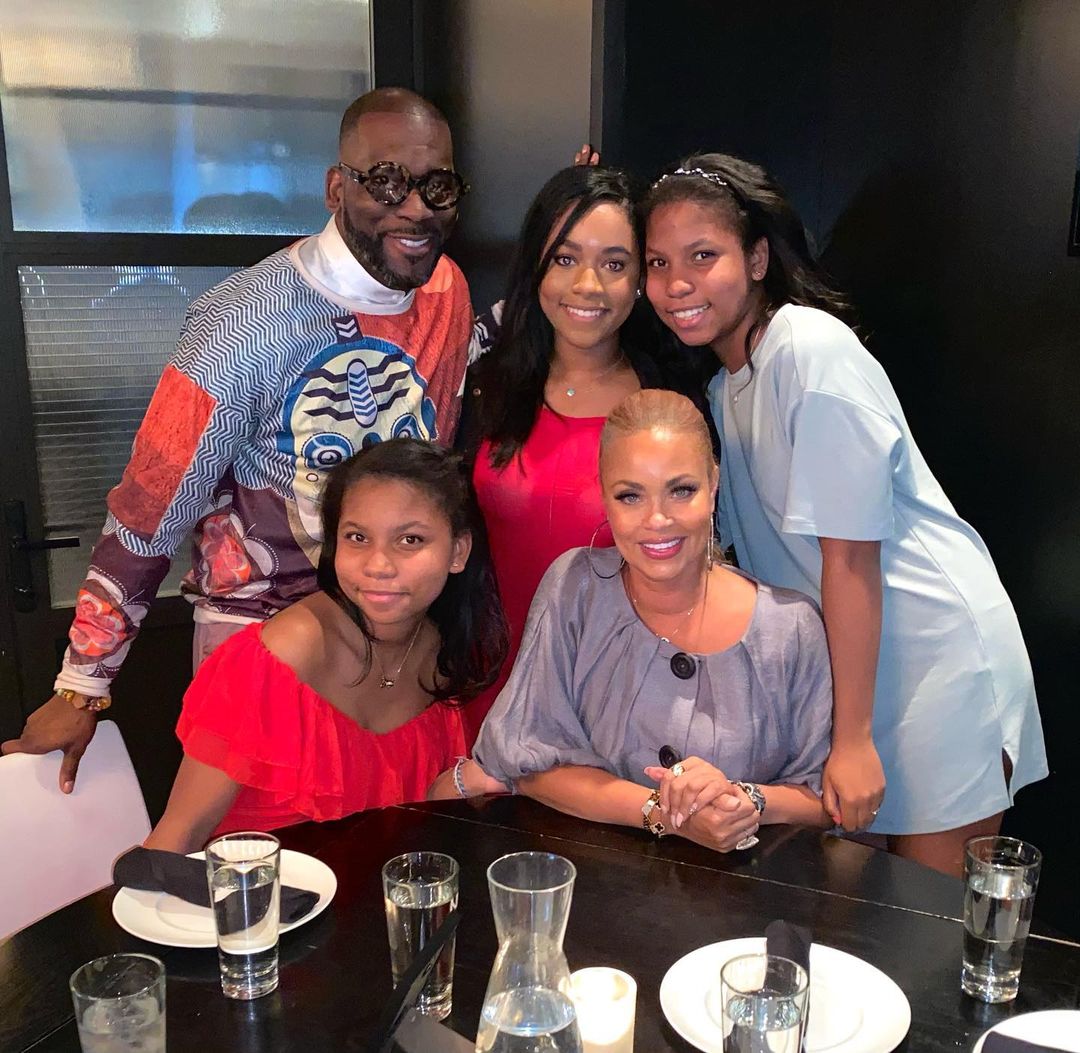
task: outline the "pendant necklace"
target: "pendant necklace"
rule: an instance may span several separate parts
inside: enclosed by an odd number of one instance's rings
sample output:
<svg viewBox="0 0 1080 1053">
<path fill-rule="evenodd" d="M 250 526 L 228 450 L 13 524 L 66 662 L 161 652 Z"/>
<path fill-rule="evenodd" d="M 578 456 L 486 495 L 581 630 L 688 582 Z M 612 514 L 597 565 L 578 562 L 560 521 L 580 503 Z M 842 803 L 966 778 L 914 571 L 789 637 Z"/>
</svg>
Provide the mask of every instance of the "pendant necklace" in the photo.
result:
<svg viewBox="0 0 1080 1053">
<path fill-rule="evenodd" d="M 589 384 L 594 384 L 601 379 L 611 373 L 624 363 L 624 356 L 621 352 L 614 362 L 609 366 L 589 379 Z M 577 393 L 578 388 L 570 386 L 563 389 L 568 397 L 573 398 Z M 557 386 L 561 386 L 556 382 Z"/>
<path fill-rule="evenodd" d="M 374 640 L 371 641 L 372 651 L 378 663 L 380 672 L 380 689 L 388 689 L 394 687 L 411 652 L 423 623 L 423 617 L 418 622 L 403 658 L 393 676 L 387 676 L 383 663 Z"/>
<path fill-rule="evenodd" d="M 646 627 L 663 642 L 671 644 L 671 637 L 681 632 L 687 625 L 698 604 L 697 600 L 683 616 L 678 626 L 667 635 L 663 635 L 651 629 L 642 614 L 627 576 L 626 581 L 626 589 L 636 613 Z M 708 572 L 705 577 L 704 594 L 707 598 L 708 578 Z"/>
</svg>

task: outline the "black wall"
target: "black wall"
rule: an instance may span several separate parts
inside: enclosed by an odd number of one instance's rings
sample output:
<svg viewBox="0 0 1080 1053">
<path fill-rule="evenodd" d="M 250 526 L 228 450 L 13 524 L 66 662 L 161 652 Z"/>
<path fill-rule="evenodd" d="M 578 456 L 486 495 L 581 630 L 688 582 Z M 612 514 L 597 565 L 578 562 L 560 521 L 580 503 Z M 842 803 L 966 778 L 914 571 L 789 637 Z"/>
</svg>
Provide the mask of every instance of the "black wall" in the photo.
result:
<svg viewBox="0 0 1080 1053">
<path fill-rule="evenodd" d="M 759 161 L 787 186 L 834 276 L 854 297 L 869 347 L 888 370 L 924 454 L 959 511 L 985 537 L 1017 609 L 1033 661 L 1052 766 L 1051 778 L 1021 793 L 1006 828 L 1044 848 L 1047 862 L 1037 910 L 1047 920 L 1080 936 L 1074 877 L 1080 856 L 1076 809 L 1080 791 L 1080 667 L 1080 258 L 1065 251 L 1080 138 L 1080 4 L 1072 0 L 993 0 L 947 4 L 910 0 L 897 4 L 860 0 L 742 5 L 695 0 L 667 0 L 662 4 L 628 4 L 625 19 L 625 77 L 621 120 L 605 132 L 607 159 L 649 173 L 683 153 L 702 147 L 737 153 Z"/>
</svg>

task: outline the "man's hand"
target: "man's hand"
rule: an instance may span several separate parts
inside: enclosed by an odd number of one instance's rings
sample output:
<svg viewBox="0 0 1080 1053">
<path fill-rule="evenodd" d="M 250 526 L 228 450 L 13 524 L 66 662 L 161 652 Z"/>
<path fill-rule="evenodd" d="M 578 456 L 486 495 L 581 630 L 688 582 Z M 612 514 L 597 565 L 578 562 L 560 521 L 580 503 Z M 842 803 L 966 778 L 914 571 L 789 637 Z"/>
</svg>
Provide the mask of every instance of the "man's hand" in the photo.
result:
<svg viewBox="0 0 1080 1053">
<path fill-rule="evenodd" d="M 594 166 L 598 165 L 600 161 L 600 152 L 592 150 L 590 143 L 584 143 L 574 156 L 573 164 L 576 166 L 584 166 L 582 165 Z"/>
<path fill-rule="evenodd" d="M 41 754 L 60 749 L 64 754 L 60 769 L 59 786 L 63 793 L 68 794 L 72 792 L 80 760 L 95 732 L 97 720 L 94 713 L 76 708 L 64 698 L 56 695 L 29 716 L 20 738 L 4 742 L 0 747 L 0 754 L 20 753 Z"/>
<path fill-rule="evenodd" d="M 851 743 L 834 742 L 832 750 L 825 764 L 822 779 L 822 803 L 836 825 L 841 825 L 848 831 L 864 830 L 873 823 L 884 797 L 885 779 L 880 759 L 871 739 L 867 737 Z"/>
</svg>

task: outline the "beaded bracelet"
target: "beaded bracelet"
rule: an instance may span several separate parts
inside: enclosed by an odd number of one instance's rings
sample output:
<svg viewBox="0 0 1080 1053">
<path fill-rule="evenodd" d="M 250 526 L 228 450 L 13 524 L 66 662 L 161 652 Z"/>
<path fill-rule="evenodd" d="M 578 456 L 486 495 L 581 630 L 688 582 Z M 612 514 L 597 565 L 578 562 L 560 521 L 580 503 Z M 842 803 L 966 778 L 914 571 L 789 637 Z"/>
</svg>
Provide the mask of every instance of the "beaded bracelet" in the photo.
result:
<svg viewBox="0 0 1080 1053">
<path fill-rule="evenodd" d="M 459 797 L 466 798 L 469 796 L 464 784 L 461 773 L 463 765 L 467 762 L 467 758 L 463 756 L 458 758 L 453 769 L 452 778 L 455 789 Z"/>
</svg>

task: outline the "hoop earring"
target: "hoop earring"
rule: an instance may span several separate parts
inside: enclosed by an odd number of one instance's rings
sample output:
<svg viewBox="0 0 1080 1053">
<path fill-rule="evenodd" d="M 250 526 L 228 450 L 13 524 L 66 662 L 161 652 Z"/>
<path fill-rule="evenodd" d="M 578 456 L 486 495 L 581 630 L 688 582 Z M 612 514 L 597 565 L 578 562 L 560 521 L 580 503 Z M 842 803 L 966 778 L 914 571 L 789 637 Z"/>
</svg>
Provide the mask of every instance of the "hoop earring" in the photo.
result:
<svg viewBox="0 0 1080 1053">
<path fill-rule="evenodd" d="M 596 536 L 603 527 L 608 524 L 606 519 L 597 526 L 592 535 L 587 550 L 586 558 L 590 568 L 594 575 L 604 580 L 608 580 L 618 576 L 626 562 L 625 559 L 620 556 L 619 564 L 614 572 L 610 574 L 602 574 L 597 571 L 593 562 L 592 555 Z"/>
</svg>

